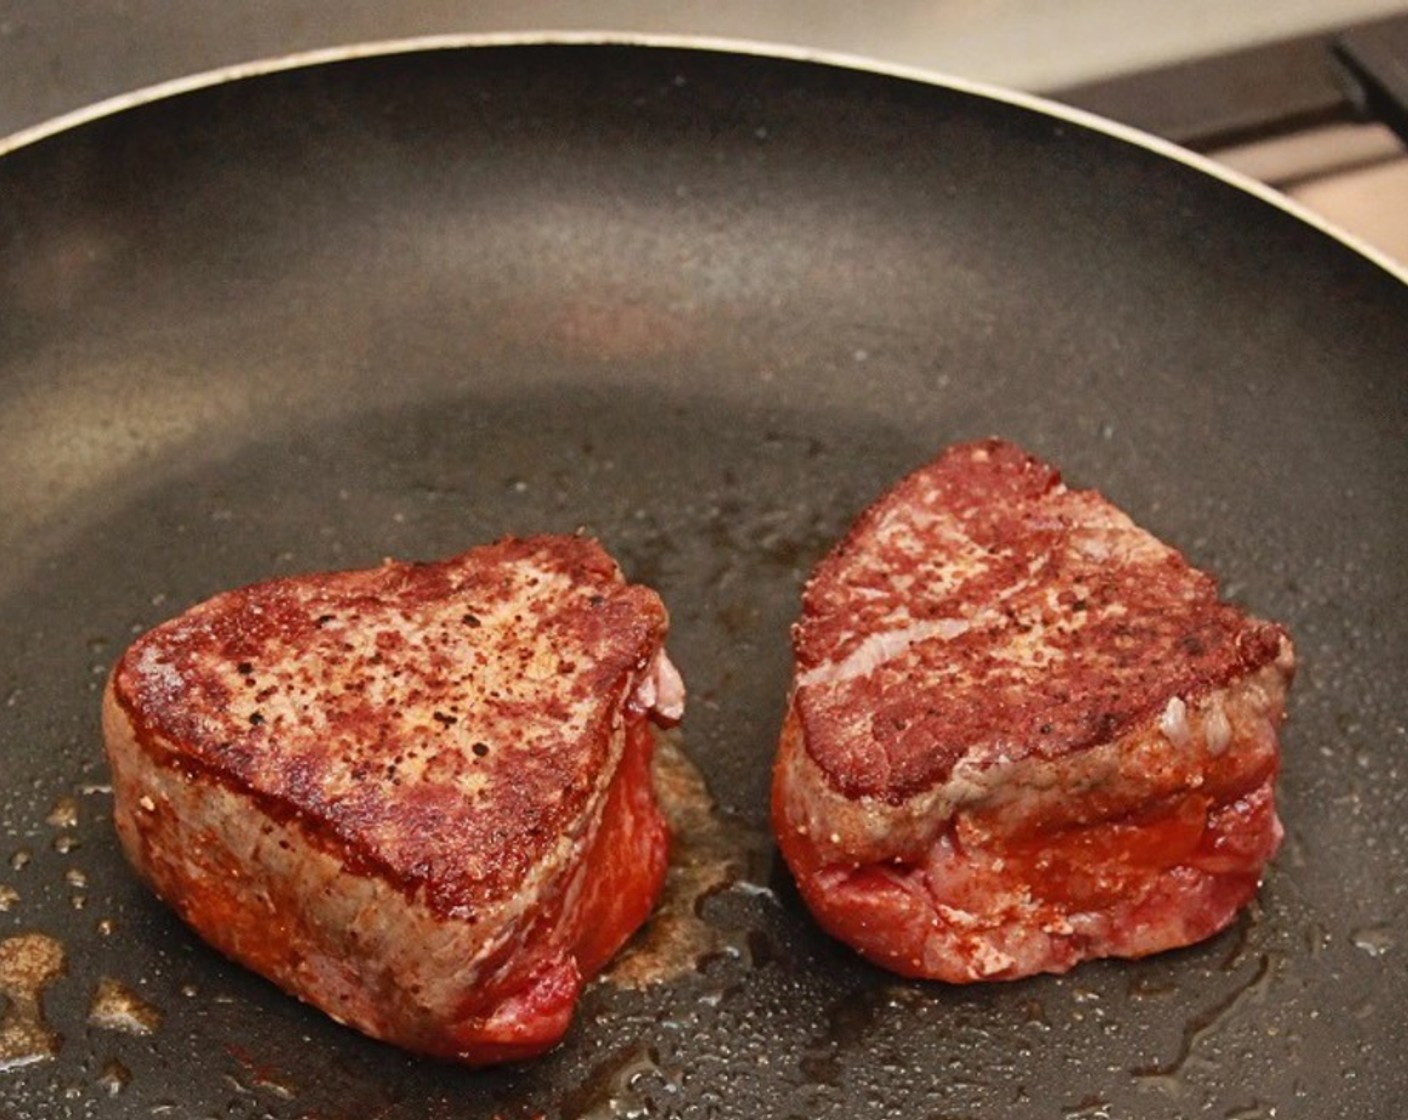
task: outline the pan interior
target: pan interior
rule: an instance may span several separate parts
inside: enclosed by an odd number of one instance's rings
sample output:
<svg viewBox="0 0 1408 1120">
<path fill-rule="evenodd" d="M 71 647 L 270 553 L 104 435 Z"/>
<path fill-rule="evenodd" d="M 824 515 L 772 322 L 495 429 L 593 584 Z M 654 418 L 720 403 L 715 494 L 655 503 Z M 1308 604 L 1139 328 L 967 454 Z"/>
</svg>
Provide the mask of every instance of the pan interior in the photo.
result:
<svg viewBox="0 0 1408 1120">
<path fill-rule="evenodd" d="M 793 62 L 678 50 L 576 46 L 449 51 L 327 65 L 204 90 L 65 132 L 0 160 L 0 622 L 0 899 L 0 940 L 39 935 L 63 946 L 67 967 L 41 994 L 44 1021 L 63 1038 L 53 1059 L 0 1071 L 0 1115 L 367 1116 L 507 1115 L 936 1116 L 1389 1116 L 1407 1084 L 1390 1051 L 1408 1025 L 1401 878 L 1407 797 L 1401 768 L 1408 526 L 1394 516 L 1408 481 L 1402 365 L 1408 337 L 1403 286 L 1341 245 L 1199 171 L 1057 118 L 935 86 Z M 672 612 L 671 648 L 692 694 L 682 744 L 712 787 L 728 873 L 697 910 L 712 936 L 683 974 L 643 990 L 596 984 L 563 1048 L 534 1065 L 477 1074 L 414 1060 L 341 1029 L 207 951 L 133 881 L 114 847 L 96 715 L 103 674 L 131 635 L 214 591 L 270 575 L 444 555 L 503 533 L 593 531 L 636 577 L 659 588 Z M 1301 652 L 1281 791 L 1289 838 L 1252 912 L 1213 942 L 1140 963 L 1092 963 L 1065 977 L 969 989 L 902 982 L 862 964 L 811 927 L 765 835 L 768 771 L 788 680 L 787 632 L 806 570 L 869 500 L 949 442 L 993 433 L 1023 442 L 1221 575 L 1227 594 L 1291 627 Z M 116 1029 L 89 1020 L 105 978 L 159 1015 Z"/>
</svg>

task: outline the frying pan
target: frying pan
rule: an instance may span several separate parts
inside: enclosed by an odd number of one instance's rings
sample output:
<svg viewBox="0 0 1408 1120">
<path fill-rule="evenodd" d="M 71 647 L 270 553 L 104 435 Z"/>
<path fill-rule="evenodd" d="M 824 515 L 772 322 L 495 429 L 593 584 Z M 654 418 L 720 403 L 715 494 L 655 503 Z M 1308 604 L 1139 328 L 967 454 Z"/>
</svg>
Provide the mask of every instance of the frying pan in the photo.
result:
<svg viewBox="0 0 1408 1120">
<path fill-rule="evenodd" d="M 372 49 L 203 82 L 12 145 L 0 164 L 0 849 L 0 936 L 61 947 L 66 964 L 37 994 L 54 1056 L 0 1073 L 0 1116 L 460 1117 L 465 1116 L 1390 1117 L 1408 1093 L 1408 918 L 1405 913 L 1408 482 L 1408 288 L 1392 269 L 1253 189 L 1157 143 L 1038 102 L 909 74 L 714 46 L 543 41 Z M 443 555 L 508 532 L 587 528 L 672 607 L 671 649 L 691 688 L 682 745 L 709 783 L 725 875 L 694 903 L 710 938 L 676 975 L 648 987 L 593 985 L 564 1046 L 535 1064 L 480 1073 L 415 1059 L 345 1030 L 207 950 L 134 880 L 115 849 L 97 719 L 102 676 L 132 634 L 220 589 L 274 574 Z M 1281 800 L 1289 836 L 1252 910 L 1208 943 L 1139 962 L 1092 962 L 1065 976 L 966 988 L 897 980 L 863 963 L 810 924 L 765 833 L 768 772 L 789 672 L 787 632 L 805 571 L 867 501 L 950 442 L 995 433 L 1016 440 L 1107 495 L 1219 577 L 1228 596 L 1291 626 L 1302 659 L 1287 726 Z M 116 991 L 131 1013 L 90 1021 L 95 993 Z M 35 1010 L 12 990 L 7 1015 Z"/>
</svg>

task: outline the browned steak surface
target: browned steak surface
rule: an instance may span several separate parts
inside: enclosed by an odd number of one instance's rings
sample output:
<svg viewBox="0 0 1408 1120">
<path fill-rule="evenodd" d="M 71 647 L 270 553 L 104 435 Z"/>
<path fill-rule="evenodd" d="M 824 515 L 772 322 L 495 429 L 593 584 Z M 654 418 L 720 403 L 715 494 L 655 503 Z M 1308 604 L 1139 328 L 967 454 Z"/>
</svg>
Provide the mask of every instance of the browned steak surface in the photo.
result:
<svg viewBox="0 0 1408 1120">
<path fill-rule="evenodd" d="M 1278 761 L 1275 734 L 1294 659 L 1286 632 L 1219 599 L 1216 584 L 1094 492 L 1068 489 L 1056 470 L 1002 440 L 955 447 L 906 478 L 861 516 L 808 582 L 795 632 L 796 675 L 775 778 L 774 809 L 780 840 L 807 897 L 833 933 L 878 946 L 871 954 L 902 970 L 961 979 L 1065 967 L 1087 955 L 1136 954 L 1201 937 L 1228 921 L 1252 890 L 1281 833 L 1269 793 Z M 890 925 L 913 932 L 896 963 L 898 936 L 856 931 L 856 914 L 909 873 L 906 918 L 881 906 Z M 1212 854 L 1227 833 L 1254 839 L 1224 868 Z M 868 893 L 856 890 L 861 870 L 887 863 Z M 1079 854 L 1109 874 L 1079 875 Z M 1228 808 L 1256 794 L 1260 808 Z M 1019 930 L 1041 934 L 1016 948 Z M 1131 917 L 1141 899 L 1162 901 Z"/>
<path fill-rule="evenodd" d="M 313 1003 L 379 1037 L 469 1061 L 522 1056 L 564 1025 L 579 986 L 647 914 L 663 875 L 664 829 L 649 793 L 647 714 L 678 718 L 683 695 L 663 649 L 667 612 L 653 590 L 628 584 L 598 544 L 580 536 L 503 540 L 437 564 L 389 563 L 372 570 L 295 577 L 223 593 L 146 634 L 125 653 L 110 679 L 105 715 L 120 837 L 138 869 L 208 940 Z M 625 905 L 586 885 L 592 875 L 627 892 Z M 517 999 L 516 1026 L 484 1026 Z M 241 907 L 267 912 L 259 923 L 232 918 Z"/>
</svg>

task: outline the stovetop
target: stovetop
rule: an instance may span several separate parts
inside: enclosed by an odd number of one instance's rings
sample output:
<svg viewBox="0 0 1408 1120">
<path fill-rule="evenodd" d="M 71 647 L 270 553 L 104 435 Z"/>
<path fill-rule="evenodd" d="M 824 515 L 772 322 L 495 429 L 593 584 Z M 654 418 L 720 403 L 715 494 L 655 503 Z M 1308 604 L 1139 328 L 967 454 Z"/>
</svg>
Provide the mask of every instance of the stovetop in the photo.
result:
<svg viewBox="0 0 1408 1120">
<path fill-rule="evenodd" d="M 1397 16 L 1303 35 L 1051 91 L 1055 98 L 1167 138 L 1272 187 L 1400 264 L 1408 264 L 1408 15 Z"/>
</svg>

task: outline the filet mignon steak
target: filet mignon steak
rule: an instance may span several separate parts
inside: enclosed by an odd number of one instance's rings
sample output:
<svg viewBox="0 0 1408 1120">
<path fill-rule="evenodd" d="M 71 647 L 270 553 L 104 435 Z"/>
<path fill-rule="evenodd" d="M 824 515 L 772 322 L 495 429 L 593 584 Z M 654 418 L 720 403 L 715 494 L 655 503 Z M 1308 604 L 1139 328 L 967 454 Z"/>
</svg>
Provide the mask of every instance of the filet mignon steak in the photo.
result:
<svg viewBox="0 0 1408 1120">
<path fill-rule="evenodd" d="M 906 478 L 864 513 L 812 574 L 793 633 L 796 668 L 774 771 L 773 819 L 780 846 L 807 904 L 823 927 L 877 963 L 902 974 L 960 982 L 1060 972 L 1091 956 L 1137 957 L 1197 941 L 1226 926 L 1253 896 L 1282 835 L 1274 798 L 1280 720 L 1295 658 L 1288 633 L 1219 599 L 1216 584 L 1094 492 L 1067 489 L 1056 470 L 1006 442 L 989 440 L 953 448 Z"/>
<path fill-rule="evenodd" d="M 683 688 L 663 649 L 668 615 L 654 591 L 628 583 L 600 545 L 581 536 L 505 539 L 439 563 L 387 563 L 375 569 L 279 579 L 218 595 L 140 637 L 119 659 L 104 695 L 104 731 L 113 774 L 117 835 L 137 872 L 210 944 L 347 1025 L 412 1050 L 478 1065 L 529 1057 L 554 1045 L 567 1029 L 580 989 L 649 914 L 665 875 L 667 834 L 651 788 L 652 719 L 672 721 L 682 714 Z"/>
</svg>

